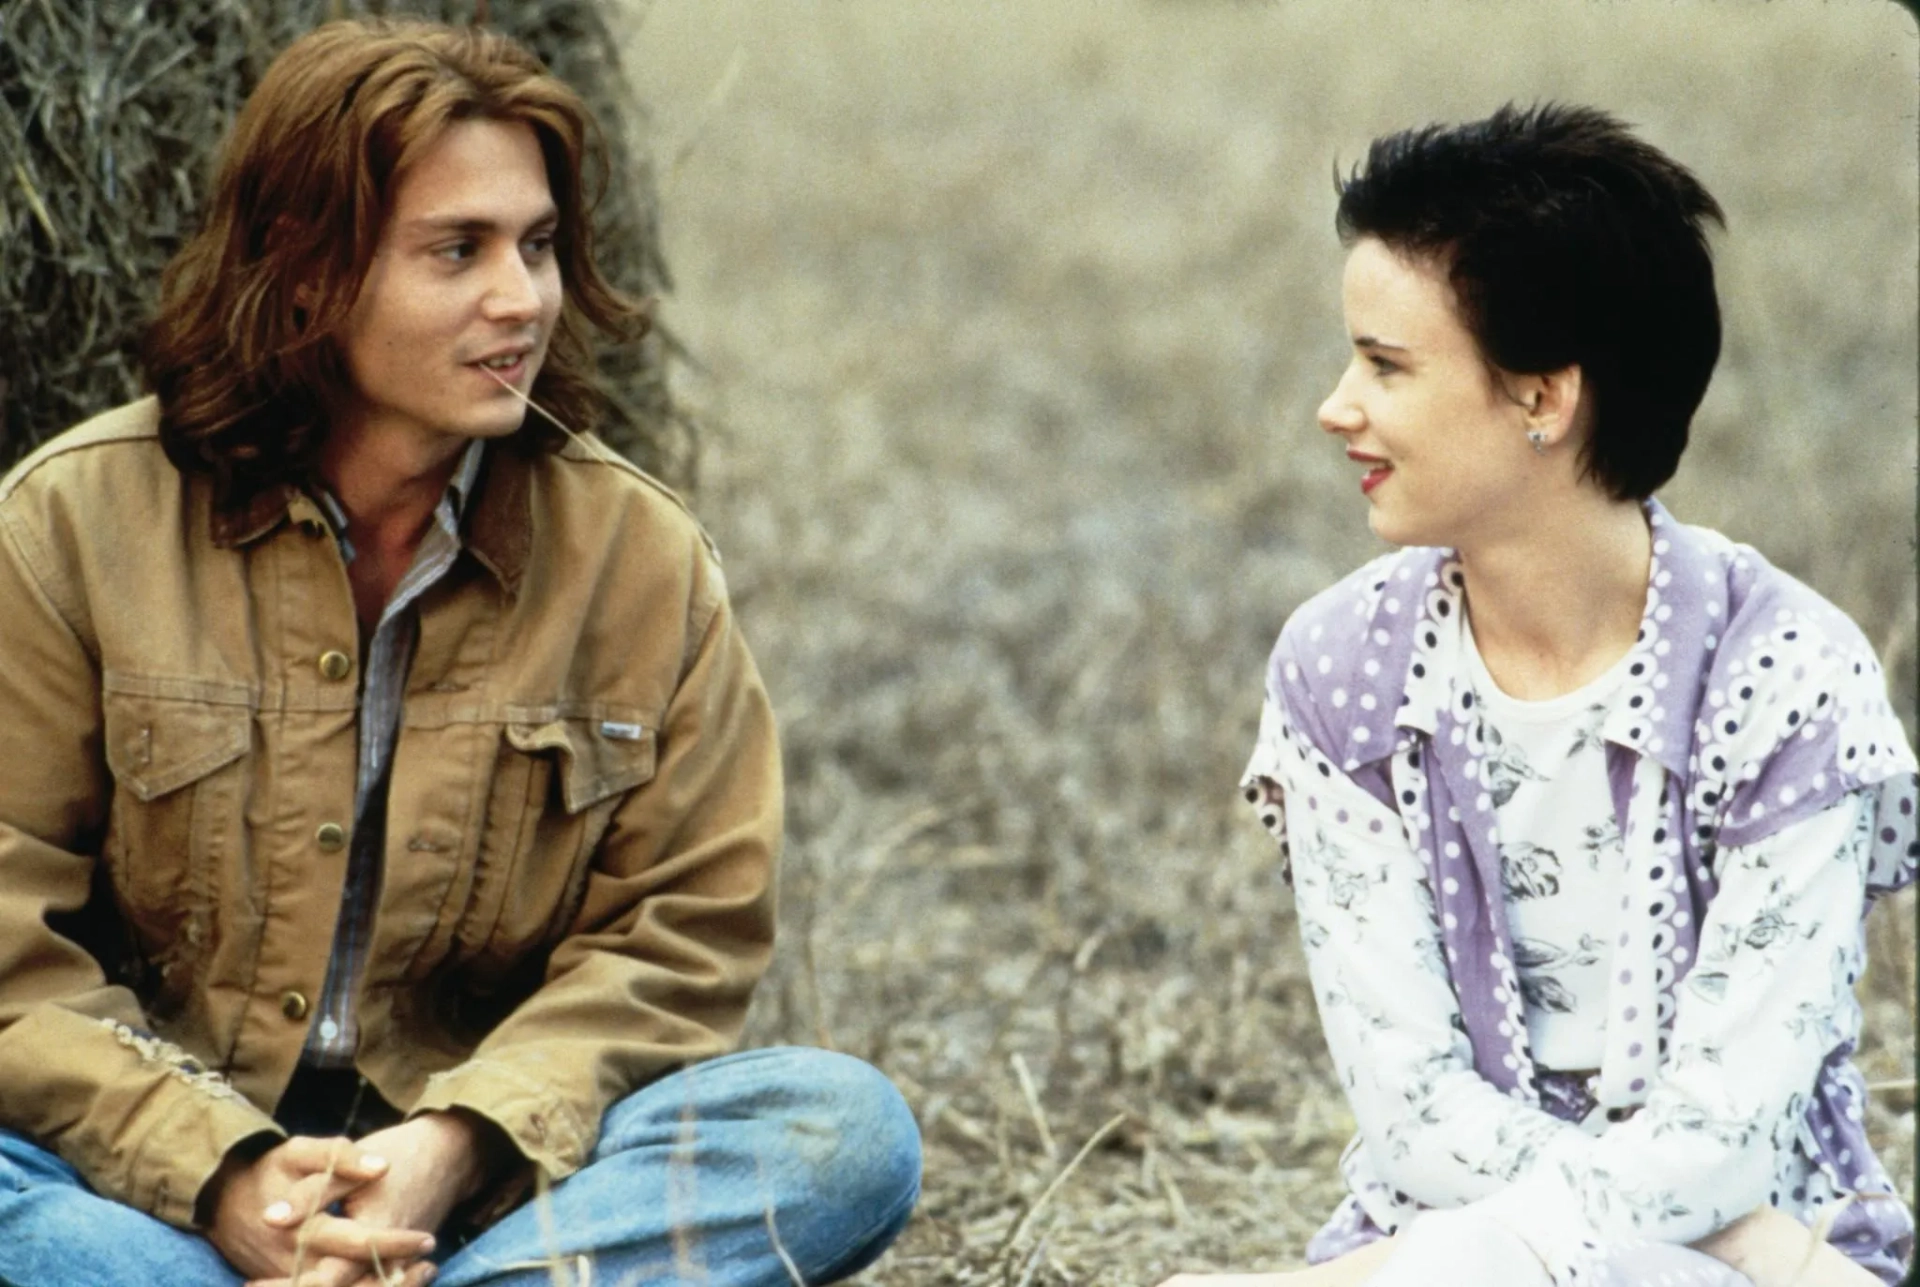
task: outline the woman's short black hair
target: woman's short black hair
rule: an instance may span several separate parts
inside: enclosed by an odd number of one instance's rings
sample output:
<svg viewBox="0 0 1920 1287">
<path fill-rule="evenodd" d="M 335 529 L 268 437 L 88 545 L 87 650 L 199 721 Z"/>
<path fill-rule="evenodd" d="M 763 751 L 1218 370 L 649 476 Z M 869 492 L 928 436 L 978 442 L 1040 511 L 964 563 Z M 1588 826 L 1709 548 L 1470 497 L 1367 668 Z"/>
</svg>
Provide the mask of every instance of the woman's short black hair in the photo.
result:
<svg viewBox="0 0 1920 1287">
<path fill-rule="evenodd" d="M 1616 498 L 1645 498 L 1673 475 L 1718 356 L 1722 333 L 1705 223 L 1725 224 L 1719 204 L 1687 169 L 1631 134 L 1619 120 L 1594 108 L 1549 103 L 1523 109 L 1508 103 L 1483 121 L 1402 131 L 1373 141 L 1363 164 L 1335 180 L 1339 198 L 1336 227 L 1344 245 L 1372 237 L 1400 254 L 1433 260 L 1447 270 L 1461 318 L 1490 364 L 1516 374 L 1538 374 L 1578 364 L 1595 412 L 1585 456 L 1586 469 Z"/>
</svg>

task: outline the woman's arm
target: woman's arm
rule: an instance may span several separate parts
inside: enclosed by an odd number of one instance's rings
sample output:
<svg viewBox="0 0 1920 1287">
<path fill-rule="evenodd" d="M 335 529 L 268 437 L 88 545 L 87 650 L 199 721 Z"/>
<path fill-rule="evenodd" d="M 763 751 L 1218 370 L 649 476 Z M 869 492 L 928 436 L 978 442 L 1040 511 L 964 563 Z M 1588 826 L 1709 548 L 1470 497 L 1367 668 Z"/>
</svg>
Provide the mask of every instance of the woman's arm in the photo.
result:
<svg viewBox="0 0 1920 1287">
<path fill-rule="evenodd" d="M 1721 886 L 1701 927 L 1699 960 L 1677 992 L 1670 1055 L 1637 1114 L 1560 1154 L 1521 1186 L 1486 1200 L 1484 1209 L 1527 1238 L 1551 1265 L 1579 1257 L 1581 1242 L 1639 1239 L 1693 1244 L 1712 1255 L 1760 1264 L 1797 1229 L 1800 1255 L 1779 1269 L 1786 1277 L 1811 1246 L 1809 1232 L 1790 1217 L 1740 1227 L 1741 1217 L 1770 1208 L 1786 1196 L 1772 1191 L 1777 1157 L 1803 1127 L 1807 1098 L 1829 1052 L 1856 1033 L 1859 1011 L 1852 992 L 1862 958 L 1860 919 L 1874 801 L 1860 793 L 1763 841 L 1720 853 Z"/>
<path fill-rule="evenodd" d="M 1547 1151 L 1585 1139 L 1577 1127 L 1501 1092 L 1477 1074 L 1447 967 L 1428 868 L 1408 843 L 1399 816 L 1348 777 L 1293 728 L 1281 703 L 1269 700 L 1252 775 L 1285 799 L 1285 831 L 1291 849 L 1297 910 L 1308 965 L 1330 1053 L 1375 1168 L 1392 1191 L 1360 1195 L 1383 1226 L 1398 1225 L 1418 1205 L 1453 1206 L 1491 1194 L 1529 1171 Z"/>
</svg>

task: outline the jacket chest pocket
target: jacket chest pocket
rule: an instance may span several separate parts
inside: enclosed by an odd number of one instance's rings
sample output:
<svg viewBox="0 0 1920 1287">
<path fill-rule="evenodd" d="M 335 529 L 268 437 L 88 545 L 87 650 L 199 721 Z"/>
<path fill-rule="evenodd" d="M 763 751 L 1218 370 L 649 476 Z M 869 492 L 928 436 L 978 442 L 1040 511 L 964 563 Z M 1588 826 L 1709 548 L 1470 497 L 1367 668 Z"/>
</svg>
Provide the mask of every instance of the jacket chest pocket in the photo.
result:
<svg viewBox="0 0 1920 1287">
<path fill-rule="evenodd" d="M 566 933 L 584 897 L 595 854 L 622 799 L 655 776 L 655 730 L 636 721 L 566 718 L 538 723 L 510 723 L 504 727 L 469 912 L 456 936 L 457 953 L 484 975 L 505 974 L 531 954 L 550 948 Z"/>
<path fill-rule="evenodd" d="M 104 850 L 115 894 L 143 955 L 160 969 L 163 986 L 171 982 L 173 964 L 204 953 L 203 940 L 210 930 L 222 863 L 231 862 L 242 838 L 246 765 L 241 762 L 252 745 L 252 717 L 248 707 L 108 692 L 103 701 L 105 756 L 115 784 Z"/>
</svg>

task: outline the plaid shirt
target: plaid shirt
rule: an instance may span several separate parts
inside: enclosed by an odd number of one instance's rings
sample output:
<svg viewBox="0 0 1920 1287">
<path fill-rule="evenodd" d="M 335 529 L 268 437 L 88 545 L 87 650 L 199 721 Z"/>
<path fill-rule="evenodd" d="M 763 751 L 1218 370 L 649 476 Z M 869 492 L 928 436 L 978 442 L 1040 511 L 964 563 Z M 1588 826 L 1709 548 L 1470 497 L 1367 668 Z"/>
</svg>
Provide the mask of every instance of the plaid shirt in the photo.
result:
<svg viewBox="0 0 1920 1287">
<path fill-rule="evenodd" d="M 484 456 L 483 440 L 470 442 L 409 566 L 384 607 L 371 639 L 363 643 L 358 729 L 358 758 L 353 831 L 347 874 L 326 981 L 303 1055 L 303 1062 L 322 1067 L 351 1067 L 359 1041 L 354 1006 L 381 884 L 390 765 L 403 693 L 418 631 L 417 599 L 451 568 L 461 548 L 460 517 Z M 344 560 L 350 565 L 357 553 L 346 535 L 347 517 L 336 498 L 322 488 L 316 498 L 330 520 Z"/>
</svg>

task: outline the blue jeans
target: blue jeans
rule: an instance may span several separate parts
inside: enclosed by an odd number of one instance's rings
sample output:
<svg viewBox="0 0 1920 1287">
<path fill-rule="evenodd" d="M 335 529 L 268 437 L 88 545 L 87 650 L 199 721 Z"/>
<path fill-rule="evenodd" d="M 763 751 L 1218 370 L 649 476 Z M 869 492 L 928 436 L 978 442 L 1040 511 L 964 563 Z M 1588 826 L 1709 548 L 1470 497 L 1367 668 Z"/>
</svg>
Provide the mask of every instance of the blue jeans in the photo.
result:
<svg viewBox="0 0 1920 1287">
<path fill-rule="evenodd" d="M 644 1087 L 611 1107 L 588 1165 L 553 1187 L 544 1205 L 526 1204 L 464 1245 L 443 1252 L 436 1287 L 543 1287 L 578 1281 L 571 1272 L 557 1279 L 546 1263 L 588 1257 L 594 1284 L 701 1284 L 705 1287 L 792 1287 L 783 1253 L 808 1284 L 828 1284 L 875 1261 L 905 1224 L 920 1191 L 920 1145 L 915 1121 L 892 1083 L 860 1060 L 820 1050 L 778 1048 L 739 1053 L 688 1067 Z M 91 1192 L 72 1167 L 18 1135 L 0 1129 L 0 1281 L 13 1287 L 237 1287 L 241 1280 L 207 1241 Z"/>
</svg>

